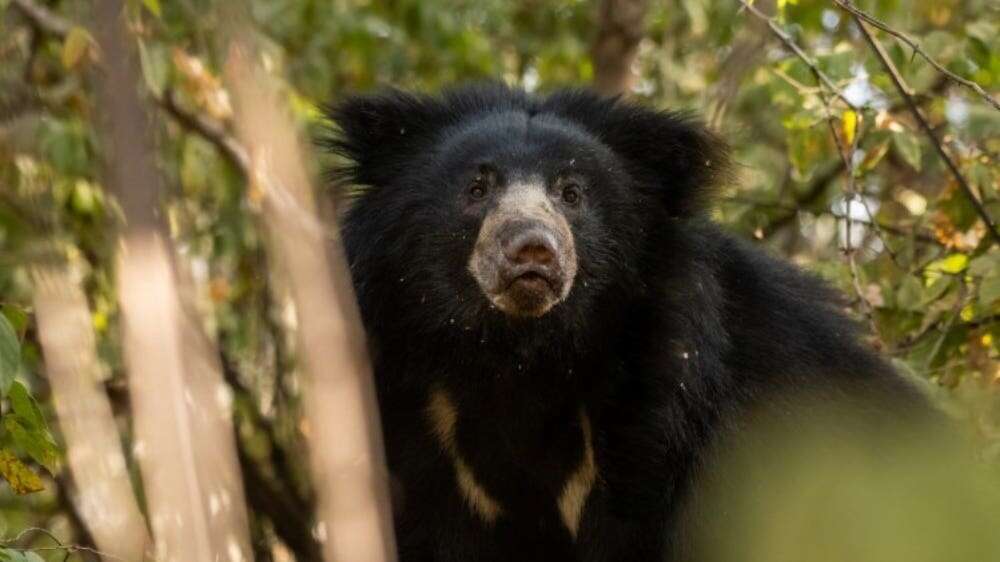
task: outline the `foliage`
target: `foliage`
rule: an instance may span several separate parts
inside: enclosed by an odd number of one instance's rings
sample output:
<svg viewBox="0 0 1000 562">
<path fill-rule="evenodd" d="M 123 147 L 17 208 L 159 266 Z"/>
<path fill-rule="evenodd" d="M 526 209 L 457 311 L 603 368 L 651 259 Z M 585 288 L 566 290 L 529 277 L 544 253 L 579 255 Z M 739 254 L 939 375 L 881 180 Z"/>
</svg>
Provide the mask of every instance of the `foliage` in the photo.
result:
<svg viewBox="0 0 1000 562">
<path fill-rule="evenodd" d="M 655 106 L 695 110 L 721 129 L 733 145 L 740 177 L 723 188 L 713 215 L 725 226 L 826 277 L 849 295 L 851 311 L 871 329 L 871 340 L 979 436 L 984 458 L 1000 460 L 1000 247 L 945 166 L 847 13 L 828 0 L 755 1 L 850 101 L 850 106 L 819 84 L 806 61 L 790 52 L 764 23 L 737 2 L 680 0 L 651 3 L 636 63 L 638 78 L 631 94 Z M 69 508 L 52 475 L 59 475 L 58 452 L 45 420 L 52 415 L 32 311 L 31 266 L 53 260 L 67 263 L 84 279 L 109 395 L 119 417 L 127 418 L 117 299 L 113 289 L 115 236 L 121 217 L 113 196 L 102 187 L 100 123 L 93 85 L 102 57 L 87 26 L 87 2 L 53 2 L 55 13 L 73 23 L 65 34 L 46 31 L 0 0 L 0 305 L 0 396 L 4 401 L 0 473 L 20 491 L 47 489 L 22 500 L 30 510 L 11 508 L 0 485 L 0 535 L 46 524 Z M 228 382 L 233 386 L 239 443 L 248 463 L 307 523 L 312 501 L 303 463 L 295 350 L 286 333 L 295 321 L 285 313 L 283 289 L 270 279 L 255 216 L 256 201 L 236 161 L 162 107 L 168 93 L 181 111 L 226 124 L 233 110 L 219 76 L 226 57 L 224 16 L 210 0 L 134 1 L 127 12 L 137 39 L 145 95 L 157 112 L 159 166 L 172 192 L 163 212 L 192 279 L 207 332 L 219 342 Z M 497 79 L 539 90 L 588 83 L 595 73 L 587 54 L 596 28 L 594 3 L 581 0 L 252 0 L 249 12 L 265 45 L 264 62 L 283 84 L 298 118 L 309 128 L 322 120 L 318 107 L 353 92 L 388 85 L 432 91 L 463 79 Z M 1000 218 L 1000 112 L 969 89 L 949 80 L 904 44 L 875 31 L 945 149 L 995 222 Z M 925 52 L 954 74 L 1000 92 L 1000 9 L 991 0 L 867 0 L 856 5 L 917 40 Z M 275 533 L 274 514 L 255 512 L 252 529 L 261 545 Z M 16 551 L 0 549 L 0 559 L 20 560 Z M 57 529 L 70 541 L 73 529 Z"/>
</svg>

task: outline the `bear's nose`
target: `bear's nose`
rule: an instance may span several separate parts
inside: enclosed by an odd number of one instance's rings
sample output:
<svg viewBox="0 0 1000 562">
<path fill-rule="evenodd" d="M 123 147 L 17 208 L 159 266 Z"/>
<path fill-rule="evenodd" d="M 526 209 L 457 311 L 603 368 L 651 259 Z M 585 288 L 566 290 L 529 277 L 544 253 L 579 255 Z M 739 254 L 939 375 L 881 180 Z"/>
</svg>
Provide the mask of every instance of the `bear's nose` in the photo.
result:
<svg viewBox="0 0 1000 562">
<path fill-rule="evenodd" d="M 509 238 L 503 245 L 503 254 L 508 261 L 515 265 L 525 265 L 548 266 L 553 265 L 556 259 L 556 242 L 554 236 L 546 230 L 539 228 L 533 228 L 518 232 Z"/>
</svg>

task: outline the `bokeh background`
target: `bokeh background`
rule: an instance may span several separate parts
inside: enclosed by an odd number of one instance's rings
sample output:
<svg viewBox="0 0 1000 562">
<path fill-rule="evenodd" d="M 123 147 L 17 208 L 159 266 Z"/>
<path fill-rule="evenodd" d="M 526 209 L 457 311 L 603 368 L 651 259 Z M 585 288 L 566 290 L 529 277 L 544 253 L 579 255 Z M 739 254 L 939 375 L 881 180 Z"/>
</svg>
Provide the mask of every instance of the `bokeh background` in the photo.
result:
<svg viewBox="0 0 1000 562">
<path fill-rule="evenodd" d="M 737 173 L 720 191 L 711 213 L 724 227 L 828 279 L 848 296 L 849 310 L 867 329 L 868 340 L 953 417 L 972 445 L 969 457 L 988 472 L 1000 462 L 1000 241 L 990 234 L 1000 219 L 1000 9 L 994 0 L 866 0 L 845 6 L 831 0 L 563 0 L 251 0 L 247 10 L 259 61 L 307 136 L 329 127 L 321 108 L 352 93 L 390 86 L 432 93 L 467 80 L 499 80 L 537 93 L 563 86 L 590 86 L 660 108 L 695 111 L 732 144 Z M 72 498 L 79 496 L 65 462 L 66 444 L 54 406 L 38 317 L 39 265 L 61 263 L 83 295 L 97 360 L 92 367 L 124 445 L 126 465 L 143 504 L 131 424 L 115 258 L 125 215 L 106 183 L 108 151 L 101 133 L 102 103 L 98 89 L 109 57 L 95 39 L 93 3 L 75 0 L 0 0 L 0 383 L 4 421 L 0 439 L 0 530 L 0 560 L 96 559 L 94 539 Z M 190 284 L 185 290 L 203 331 L 214 345 L 231 401 L 235 442 L 247 496 L 252 551 L 257 560 L 316 560 L 315 496 L 303 450 L 311 428 L 302 415 L 298 321 L 285 283 L 274 275 L 259 223 L 261 198 L 232 144 L 233 95 L 225 80 L 227 10 L 204 0 L 130 0 L 124 5 L 130 44 L 138 53 L 139 84 L 114 84 L 113 88 L 136 88 L 149 113 L 157 171 L 164 182 L 159 211 Z M 929 501 L 905 504 L 917 527 L 937 528 L 946 520 L 955 544 L 975 545 L 966 550 L 938 545 L 957 560 L 985 549 L 982 512 L 952 518 L 942 506 L 979 504 L 963 467 L 951 480 L 936 466 L 926 477 Z M 802 502 L 814 505 L 841 499 L 847 518 L 868 499 L 810 494 Z M 332 192 L 319 171 L 335 162 L 317 152 L 313 168 L 322 208 Z M 849 8 L 855 5 L 874 19 L 866 27 L 880 49 L 873 49 Z M 819 549 L 815 560 L 860 559 L 857 551 Z M 816 458 L 798 473 L 821 472 L 839 456 Z M 791 548 L 759 559 L 803 561 L 802 551 Z M 802 521 L 801 513 L 792 509 L 770 531 Z M 862 510 L 874 525 L 899 513 Z M 899 463 L 922 464 L 930 459 L 907 453 Z M 900 465 L 892 463 L 881 473 L 893 482 Z M 917 559 L 878 553 L 872 560 Z M 920 505 L 937 506 L 922 520 Z M 800 537 L 799 545 L 825 544 Z"/>
</svg>

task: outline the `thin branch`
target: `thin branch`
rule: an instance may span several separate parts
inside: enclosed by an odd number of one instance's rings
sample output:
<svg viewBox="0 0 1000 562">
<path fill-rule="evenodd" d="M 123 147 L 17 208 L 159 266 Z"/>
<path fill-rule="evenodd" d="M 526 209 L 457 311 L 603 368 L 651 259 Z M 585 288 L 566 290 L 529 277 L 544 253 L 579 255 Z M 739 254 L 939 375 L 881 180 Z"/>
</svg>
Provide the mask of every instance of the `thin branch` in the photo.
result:
<svg viewBox="0 0 1000 562">
<path fill-rule="evenodd" d="M 37 27 L 46 33 L 62 38 L 66 36 L 74 26 L 72 22 L 51 11 L 45 7 L 35 3 L 31 0 L 11 0 L 12 5 L 16 8 Z"/>
<path fill-rule="evenodd" d="M 831 106 L 832 100 L 821 90 L 819 94 L 827 114 L 827 123 L 838 152 L 844 164 L 845 181 L 844 188 L 846 205 L 845 212 L 845 243 L 843 251 L 849 267 L 853 287 L 862 306 L 862 312 L 870 326 L 873 335 L 881 341 L 877 323 L 874 316 L 874 307 L 867 297 L 861 284 L 860 271 L 857 261 L 857 250 L 862 247 L 864 241 L 860 241 L 856 248 L 852 243 L 853 218 L 851 211 L 851 206 L 856 199 L 861 199 L 857 192 L 855 182 L 855 171 L 853 155 L 856 151 L 860 134 L 855 130 L 849 145 L 845 144 L 838 133 L 836 117 Z M 854 118 L 860 121 L 861 117 L 860 113 L 854 112 Z M 872 218 L 869 210 L 869 218 Z"/>
<path fill-rule="evenodd" d="M 832 0 L 835 4 L 855 17 L 895 37 L 904 43 L 942 74 L 952 81 L 970 89 L 981 97 L 996 109 L 1000 111 L 1000 101 L 990 95 L 982 86 L 975 82 L 961 77 L 950 71 L 924 51 L 917 40 L 904 33 L 894 29 L 884 22 L 858 8 L 849 0 Z"/>
<path fill-rule="evenodd" d="M 65 544 L 49 530 L 41 527 L 30 527 L 23 530 L 13 538 L 4 540 L 0 540 L 0 546 L 8 550 L 37 552 L 46 551 L 63 551 L 67 556 L 72 553 L 85 552 L 104 558 L 126 562 L 124 558 L 86 546 L 77 544 Z M 57 546 L 43 547 L 25 547 L 13 546 L 29 533 L 39 533 L 44 535 L 56 543 Z"/>
<path fill-rule="evenodd" d="M 944 244 L 926 232 L 917 232 L 875 220 L 873 215 L 869 212 L 870 219 L 855 218 L 854 222 L 865 226 L 878 227 L 885 233 L 904 238 L 911 238 L 919 242 L 946 248 Z M 799 213 L 800 209 L 791 204 L 784 204 L 780 202 L 764 201 L 746 197 L 734 196 L 725 198 L 722 202 L 736 203 L 756 207 L 770 208 L 791 213 Z M 830 216 L 839 220 L 845 220 L 845 215 L 828 211 L 812 212 L 817 216 Z"/>
<path fill-rule="evenodd" d="M 854 19 L 860 31 L 890 76 L 897 90 L 907 104 L 910 111 L 953 176 L 963 192 L 970 202 L 992 236 L 994 243 L 1000 242 L 1000 232 L 972 188 L 955 163 L 945 150 L 911 94 L 909 88 L 883 47 L 872 34 L 860 17 L 855 14 Z"/>
<path fill-rule="evenodd" d="M 782 215 L 774 220 L 764 228 L 764 237 L 769 237 L 796 219 L 801 208 L 815 203 L 825 192 L 831 183 L 844 168 L 843 162 L 839 160 L 827 169 L 817 175 L 803 194 L 795 199 L 794 205 L 787 214 Z"/>
<path fill-rule="evenodd" d="M 839 86 L 826 74 L 821 70 L 815 60 L 799 46 L 791 36 L 778 23 L 775 19 L 767 15 L 745 0 L 739 0 L 743 8 L 766 23 L 774 35 L 779 38 L 788 50 L 805 63 L 818 82 L 826 86 L 833 94 L 837 98 L 850 108 L 856 111 L 860 108 L 848 99 Z"/>
<path fill-rule="evenodd" d="M 242 448 L 238 450 L 241 469 L 244 480 L 244 487 L 248 501 L 256 514 L 266 516 L 271 523 L 278 537 L 295 555 L 300 562 L 318 562 L 323 559 L 320 546 L 311 534 L 309 516 L 313 512 L 308 509 L 303 510 L 291 495 L 275 486 L 263 473 L 261 468 Z"/>
<path fill-rule="evenodd" d="M 167 89 L 162 96 L 154 96 L 155 102 L 183 126 L 199 135 L 215 146 L 246 176 L 249 169 L 250 160 L 245 149 L 225 128 L 222 124 L 206 117 L 192 113 L 180 107 L 172 90 Z M 46 33 L 63 39 L 76 24 L 70 21 L 31 0 L 12 0 L 12 4 L 39 29 Z"/>
<path fill-rule="evenodd" d="M 189 112 L 179 106 L 172 90 L 167 89 L 161 97 L 156 97 L 156 102 L 162 108 L 185 128 L 197 134 L 218 148 L 226 158 L 230 160 L 240 171 L 245 177 L 249 177 L 250 163 L 249 155 L 241 143 L 226 130 L 223 124 L 207 117 Z"/>
</svg>

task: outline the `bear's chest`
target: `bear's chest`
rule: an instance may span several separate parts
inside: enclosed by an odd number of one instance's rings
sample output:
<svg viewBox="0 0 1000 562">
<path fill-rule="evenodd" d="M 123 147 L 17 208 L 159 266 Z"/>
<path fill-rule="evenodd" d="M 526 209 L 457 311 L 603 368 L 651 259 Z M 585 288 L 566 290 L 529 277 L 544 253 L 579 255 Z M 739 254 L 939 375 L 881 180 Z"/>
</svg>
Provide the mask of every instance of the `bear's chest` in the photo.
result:
<svg viewBox="0 0 1000 562">
<path fill-rule="evenodd" d="M 458 401 L 448 391 L 437 389 L 429 395 L 426 411 L 427 426 L 451 471 L 457 494 L 470 514 L 488 526 L 528 523 L 533 526 L 561 526 L 572 538 L 576 535 L 585 504 L 597 480 L 598 469 L 596 465 L 590 421 L 584 407 L 571 403 L 560 404 L 546 411 L 546 415 L 537 415 L 533 412 L 495 408 L 479 403 L 479 409 Z"/>
</svg>

